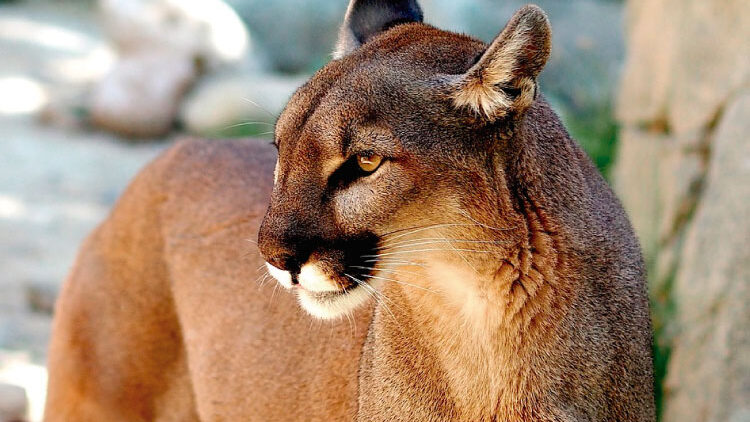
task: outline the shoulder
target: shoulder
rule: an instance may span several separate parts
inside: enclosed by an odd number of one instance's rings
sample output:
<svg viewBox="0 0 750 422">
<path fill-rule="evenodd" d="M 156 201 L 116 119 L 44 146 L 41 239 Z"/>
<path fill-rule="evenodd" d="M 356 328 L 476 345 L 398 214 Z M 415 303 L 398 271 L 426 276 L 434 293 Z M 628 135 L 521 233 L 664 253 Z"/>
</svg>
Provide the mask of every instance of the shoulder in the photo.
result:
<svg viewBox="0 0 750 422">
<path fill-rule="evenodd" d="M 159 173 L 168 180 L 185 178 L 205 180 L 214 177 L 224 178 L 240 173 L 250 173 L 257 176 L 273 170 L 276 158 L 276 151 L 266 140 L 256 139 L 210 140 L 192 138 L 186 138 L 177 142 L 154 161 L 154 173 Z"/>
<path fill-rule="evenodd" d="M 160 230 L 165 236 L 173 231 L 198 230 L 226 221 L 246 219 L 250 216 L 262 218 L 273 186 L 273 170 L 276 158 L 276 150 L 264 139 L 217 140 L 184 139 L 170 147 L 138 173 L 119 200 L 104 227 L 127 227 L 127 231 L 136 230 L 143 225 L 161 226 Z"/>
<path fill-rule="evenodd" d="M 263 216 L 273 185 L 273 170 L 276 159 L 276 151 L 265 139 L 216 140 L 186 139 L 180 141 L 166 151 L 143 172 L 150 180 L 149 185 L 159 185 L 157 193 L 161 199 L 162 222 L 178 221 L 184 224 L 191 224 L 195 228 L 220 221 L 233 220 L 247 215 Z"/>
<path fill-rule="evenodd" d="M 247 188 L 247 194 L 264 194 L 271 191 L 272 175 L 276 159 L 276 151 L 266 140 L 257 139 L 210 140 L 186 138 L 177 142 L 166 150 L 139 173 L 131 184 L 130 190 L 146 189 L 157 195 L 194 197 L 198 194 L 207 194 L 211 191 L 221 193 L 229 189 Z"/>
</svg>

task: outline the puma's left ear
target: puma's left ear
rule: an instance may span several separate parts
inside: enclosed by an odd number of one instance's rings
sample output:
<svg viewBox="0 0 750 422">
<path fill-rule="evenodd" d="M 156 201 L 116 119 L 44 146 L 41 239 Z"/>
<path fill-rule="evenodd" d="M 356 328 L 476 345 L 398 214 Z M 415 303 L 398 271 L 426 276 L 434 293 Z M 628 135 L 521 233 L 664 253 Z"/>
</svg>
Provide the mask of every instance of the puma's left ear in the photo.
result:
<svg viewBox="0 0 750 422">
<path fill-rule="evenodd" d="M 550 54 L 550 24 L 544 12 L 538 6 L 528 5 L 516 12 L 504 29 L 494 40 L 475 65 L 453 83 L 452 94 L 454 102 L 458 107 L 468 107 L 492 122 L 513 112 L 522 113 L 533 103 L 536 95 L 536 78 L 543 68 Z"/>
<path fill-rule="evenodd" d="M 334 54 L 335 59 L 341 58 L 351 53 L 373 36 L 398 24 L 410 22 L 422 22 L 423 14 L 416 0 L 351 0 L 348 7 L 343 25 L 342 25 Z"/>
</svg>

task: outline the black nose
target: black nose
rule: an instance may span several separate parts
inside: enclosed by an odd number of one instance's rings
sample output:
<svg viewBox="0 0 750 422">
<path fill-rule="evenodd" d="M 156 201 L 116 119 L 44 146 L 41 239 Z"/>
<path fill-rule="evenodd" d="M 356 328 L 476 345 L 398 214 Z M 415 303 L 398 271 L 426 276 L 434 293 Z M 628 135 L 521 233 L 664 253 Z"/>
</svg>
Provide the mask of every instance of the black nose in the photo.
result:
<svg viewBox="0 0 750 422">
<path fill-rule="evenodd" d="M 309 256 L 308 248 L 305 247 L 307 243 L 302 240 L 295 237 L 288 236 L 286 231 L 274 230 L 276 229 L 264 221 L 260 229 L 258 240 L 259 249 L 265 260 L 276 268 L 290 272 L 294 276 L 299 273 L 301 267 L 306 261 Z"/>
</svg>

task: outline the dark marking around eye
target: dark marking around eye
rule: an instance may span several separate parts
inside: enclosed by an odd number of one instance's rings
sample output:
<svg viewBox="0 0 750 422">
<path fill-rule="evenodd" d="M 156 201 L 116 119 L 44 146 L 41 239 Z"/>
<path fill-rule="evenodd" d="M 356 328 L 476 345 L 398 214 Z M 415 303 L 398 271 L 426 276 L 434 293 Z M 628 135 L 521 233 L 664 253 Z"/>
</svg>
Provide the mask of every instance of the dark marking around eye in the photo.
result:
<svg viewBox="0 0 750 422">
<path fill-rule="evenodd" d="M 371 172 L 367 172 L 361 169 L 357 161 L 358 155 L 354 155 L 347 160 L 336 170 L 332 173 L 328 180 L 328 190 L 332 192 L 336 190 L 344 188 L 359 179 L 373 173 Z"/>
</svg>

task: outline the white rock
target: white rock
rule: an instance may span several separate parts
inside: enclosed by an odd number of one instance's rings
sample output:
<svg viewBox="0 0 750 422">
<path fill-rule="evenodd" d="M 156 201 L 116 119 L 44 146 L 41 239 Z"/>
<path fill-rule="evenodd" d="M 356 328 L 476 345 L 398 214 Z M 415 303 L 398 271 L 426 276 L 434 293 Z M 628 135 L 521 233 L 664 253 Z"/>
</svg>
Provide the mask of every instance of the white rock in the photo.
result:
<svg viewBox="0 0 750 422">
<path fill-rule="evenodd" d="M 25 390 L 21 387 L 9 384 L 0 383 L 0 422 L 11 421 L 20 421 L 26 419 L 28 404 Z"/>
<path fill-rule="evenodd" d="M 249 47 L 249 36 L 244 24 L 231 7 L 221 0 L 100 0 L 99 4 L 102 14 L 105 33 L 114 41 L 120 51 L 127 52 L 158 48 L 171 51 L 175 54 L 200 59 L 210 66 L 239 61 L 245 57 Z"/>
<path fill-rule="evenodd" d="M 196 78 L 196 71 L 193 61 L 183 55 L 158 50 L 138 52 L 123 58 L 117 63 L 112 71 L 97 84 L 92 93 L 89 106 L 91 123 L 101 128 L 130 137 L 154 137 L 161 136 L 169 132 L 174 122 L 183 95 Z"/>
</svg>

